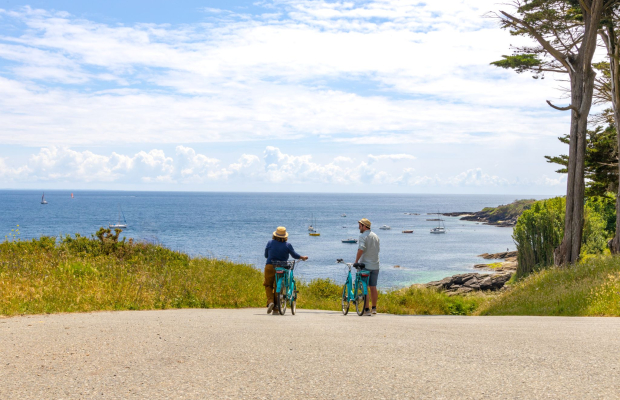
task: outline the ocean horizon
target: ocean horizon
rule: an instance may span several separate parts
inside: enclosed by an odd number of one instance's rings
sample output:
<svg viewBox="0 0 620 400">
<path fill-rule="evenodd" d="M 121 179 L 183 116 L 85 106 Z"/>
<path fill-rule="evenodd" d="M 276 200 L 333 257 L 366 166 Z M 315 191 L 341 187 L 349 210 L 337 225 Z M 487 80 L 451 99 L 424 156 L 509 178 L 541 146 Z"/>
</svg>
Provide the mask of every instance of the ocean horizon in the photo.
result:
<svg viewBox="0 0 620 400">
<path fill-rule="evenodd" d="M 457 217 L 443 217 L 447 233 L 440 235 L 430 234 L 430 229 L 436 226 L 436 213 L 473 212 L 525 198 L 543 199 L 550 196 L 532 195 L 486 195 L 327 193 L 219 192 L 88 190 L 45 190 L 46 205 L 41 204 L 42 190 L 2 189 L 0 193 L 0 232 L 8 238 L 19 225 L 19 239 L 26 240 L 43 236 L 92 235 L 101 227 L 116 223 L 123 214 L 128 226 L 121 236 L 159 244 L 195 256 L 206 256 L 250 264 L 262 271 L 264 264 L 264 248 L 277 226 L 285 226 L 289 233 L 289 241 L 298 253 L 309 256 L 309 260 L 299 264 L 296 275 L 307 281 L 318 278 L 327 278 L 343 283 L 346 275 L 344 264 L 336 264 L 336 259 L 341 258 L 348 262 L 354 261 L 357 245 L 342 243 L 343 239 L 358 238 L 357 221 L 364 217 L 371 220 L 373 229 L 381 239 L 381 269 L 379 288 L 398 288 L 439 279 L 455 274 L 473 271 L 473 264 L 486 262 L 476 255 L 515 249 L 511 228 L 496 227 L 461 220 Z M 308 226 L 314 222 L 321 236 L 309 237 Z M 382 225 L 389 225 L 391 230 L 379 230 Z M 403 234 L 402 229 L 413 230 L 413 234 Z"/>
</svg>

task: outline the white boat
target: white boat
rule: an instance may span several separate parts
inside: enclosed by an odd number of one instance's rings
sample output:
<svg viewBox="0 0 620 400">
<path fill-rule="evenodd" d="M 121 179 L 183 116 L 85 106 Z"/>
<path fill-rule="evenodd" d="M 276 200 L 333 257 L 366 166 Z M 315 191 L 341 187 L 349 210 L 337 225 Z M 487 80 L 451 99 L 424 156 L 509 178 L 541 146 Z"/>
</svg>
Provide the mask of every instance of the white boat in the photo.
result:
<svg viewBox="0 0 620 400">
<path fill-rule="evenodd" d="M 340 217 L 344 217 L 348 216 L 344 213 L 340 215 L 342 216 Z"/>
<path fill-rule="evenodd" d="M 115 224 L 109 224 L 109 228 L 112 229 L 123 229 L 127 228 L 127 223 L 121 208 L 119 204 L 119 215 L 118 222 Z M 121 224 L 121 215 L 122 217 L 123 222 Z"/>
<path fill-rule="evenodd" d="M 43 193 L 41 201 L 41 204 L 47 204 L 49 203 L 45 200 L 44 193 Z"/>
<path fill-rule="evenodd" d="M 444 221 L 441 217 L 441 214 L 438 212 L 437 214 L 439 218 L 437 219 L 438 223 L 438 226 L 434 228 L 433 227 L 430 231 L 431 234 L 444 234 L 446 233 L 445 224 L 444 225 L 443 222 Z"/>
<path fill-rule="evenodd" d="M 342 240 L 342 243 L 349 243 L 354 244 L 358 242 L 358 240 L 353 238 L 349 238 L 345 240 Z"/>
<path fill-rule="evenodd" d="M 384 225 L 382 226 L 378 229 L 386 230 L 390 230 L 391 228 L 391 227 L 387 225 Z"/>
</svg>

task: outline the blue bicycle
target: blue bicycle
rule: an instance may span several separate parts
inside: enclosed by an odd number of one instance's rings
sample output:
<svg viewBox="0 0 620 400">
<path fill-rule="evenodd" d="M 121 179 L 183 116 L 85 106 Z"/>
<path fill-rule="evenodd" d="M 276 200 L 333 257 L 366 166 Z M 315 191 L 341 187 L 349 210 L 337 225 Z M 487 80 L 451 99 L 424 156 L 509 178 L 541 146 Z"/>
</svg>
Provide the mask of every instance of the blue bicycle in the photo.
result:
<svg viewBox="0 0 620 400">
<path fill-rule="evenodd" d="M 274 262 L 274 265 L 276 273 L 276 289 L 274 295 L 274 301 L 275 305 L 274 309 L 278 309 L 280 315 L 284 315 L 287 307 L 287 301 L 290 305 L 291 312 L 294 316 L 296 312 L 297 289 L 296 282 L 294 278 L 294 268 L 298 260 L 292 260 L 294 261 Z"/>
<path fill-rule="evenodd" d="M 366 301 L 368 294 L 368 287 L 370 271 L 366 270 L 364 263 L 347 263 L 348 269 L 348 274 L 346 282 L 343 286 L 341 302 L 342 304 L 342 311 L 344 315 L 347 315 L 349 310 L 351 301 L 355 302 L 356 311 L 359 316 L 363 316 Z M 351 272 L 352 268 L 356 269 L 355 281 L 353 281 Z"/>
</svg>

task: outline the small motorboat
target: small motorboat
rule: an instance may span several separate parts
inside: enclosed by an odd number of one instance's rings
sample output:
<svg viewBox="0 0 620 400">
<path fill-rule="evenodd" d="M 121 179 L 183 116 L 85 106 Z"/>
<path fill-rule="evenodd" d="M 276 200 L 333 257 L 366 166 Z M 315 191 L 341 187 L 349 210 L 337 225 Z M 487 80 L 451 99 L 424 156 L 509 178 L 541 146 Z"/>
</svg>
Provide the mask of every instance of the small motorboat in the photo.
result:
<svg viewBox="0 0 620 400">
<path fill-rule="evenodd" d="M 342 243 L 349 243 L 354 244 L 358 242 L 358 240 L 357 239 L 349 238 L 345 240 L 342 240 Z"/>
<path fill-rule="evenodd" d="M 411 234 L 413 233 L 413 230 L 405 229 L 404 230 L 403 228 L 402 233 L 406 233 Z"/>
<path fill-rule="evenodd" d="M 344 217 L 348 216 L 344 213 L 340 215 L 342 216 L 340 217 Z"/>
<path fill-rule="evenodd" d="M 318 232 L 311 232 L 310 231 L 309 236 L 320 236 L 320 233 Z"/>
<path fill-rule="evenodd" d="M 385 230 L 390 230 L 391 228 L 391 227 L 387 225 L 384 225 L 380 227 L 380 229 Z"/>
</svg>

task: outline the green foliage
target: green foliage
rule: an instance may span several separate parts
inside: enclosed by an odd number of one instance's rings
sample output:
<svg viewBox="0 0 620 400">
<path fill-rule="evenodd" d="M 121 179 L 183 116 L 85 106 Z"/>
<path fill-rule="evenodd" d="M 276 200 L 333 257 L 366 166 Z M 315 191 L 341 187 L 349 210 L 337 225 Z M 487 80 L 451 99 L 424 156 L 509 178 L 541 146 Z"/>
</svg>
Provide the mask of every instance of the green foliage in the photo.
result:
<svg viewBox="0 0 620 400">
<path fill-rule="evenodd" d="M 543 267 L 553 264 L 553 251 L 561 242 L 563 235 L 563 230 L 565 203 L 565 198 L 555 198 L 534 203 L 531 209 L 523 213 L 518 220 L 513 232 L 513 239 L 517 245 L 518 257 L 518 267 L 516 273 L 516 277 L 523 277 Z"/>
<path fill-rule="evenodd" d="M 563 237 L 564 229 L 565 198 L 559 197 L 534 203 L 531 209 L 524 212 L 518 220 L 513 232 L 513 239 L 517 245 L 518 259 L 517 278 L 522 278 L 537 270 L 553 265 L 553 250 L 560 244 Z M 615 228 L 615 199 L 606 195 L 605 197 L 592 197 L 586 202 L 584 220 L 583 237 L 581 255 L 594 254 L 601 254 L 605 251 L 608 239 L 613 236 Z"/>
<path fill-rule="evenodd" d="M 502 55 L 503 59 L 498 61 L 492 62 L 490 64 L 501 68 L 508 69 L 514 69 L 518 73 L 522 73 L 530 70 L 541 65 L 541 61 L 536 54 L 517 54 L 509 56 L 505 55 Z"/>
<path fill-rule="evenodd" d="M 103 232 L 102 238 L 66 237 L 58 244 L 54 238 L 44 237 L 27 241 L 7 241 L 0 243 L 0 315 L 28 314 L 62 312 L 80 312 L 102 310 L 129 310 L 198 307 L 263 307 L 265 302 L 262 273 L 250 266 L 206 258 L 191 258 L 186 255 L 157 245 L 118 241 L 111 232 Z"/>
<path fill-rule="evenodd" d="M 514 202 L 507 205 L 501 205 L 497 207 L 486 207 L 475 215 L 485 218 L 490 222 L 494 223 L 495 222 L 504 221 L 517 220 L 524 211 L 530 209 L 535 202 L 533 199 L 525 199 L 521 200 L 515 200 Z"/>
<path fill-rule="evenodd" d="M 586 140 L 586 149 L 584 161 L 585 168 L 586 188 L 586 196 L 603 196 L 608 192 L 617 192 L 618 184 L 618 155 L 616 130 L 614 124 L 610 124 L 604 129 L 600 126 L 593 130 L 588 130 Z M 558 156 L 545 156 L 547 162 L 563 166 L 555 172 L 567 173 L 568 155 L 560 155 Z M 558 138 L 562 143 L 569 144 L 569 139 L 567 134 L 565 136 Z"/>
<path fill-rule="evenodd" d="M 598 315 L 615 316 L 620 316 L 620 257 L 614 256 L 593 256 L 585 259 L 576 265 L 569 268 L 554 267 L 537 272 L 514 284 L 510 290 L 492 298 L 480 306 L 476 313 L 480 315 L 533 315 L 556 316 L 594 316 Z"/>
</svg>

